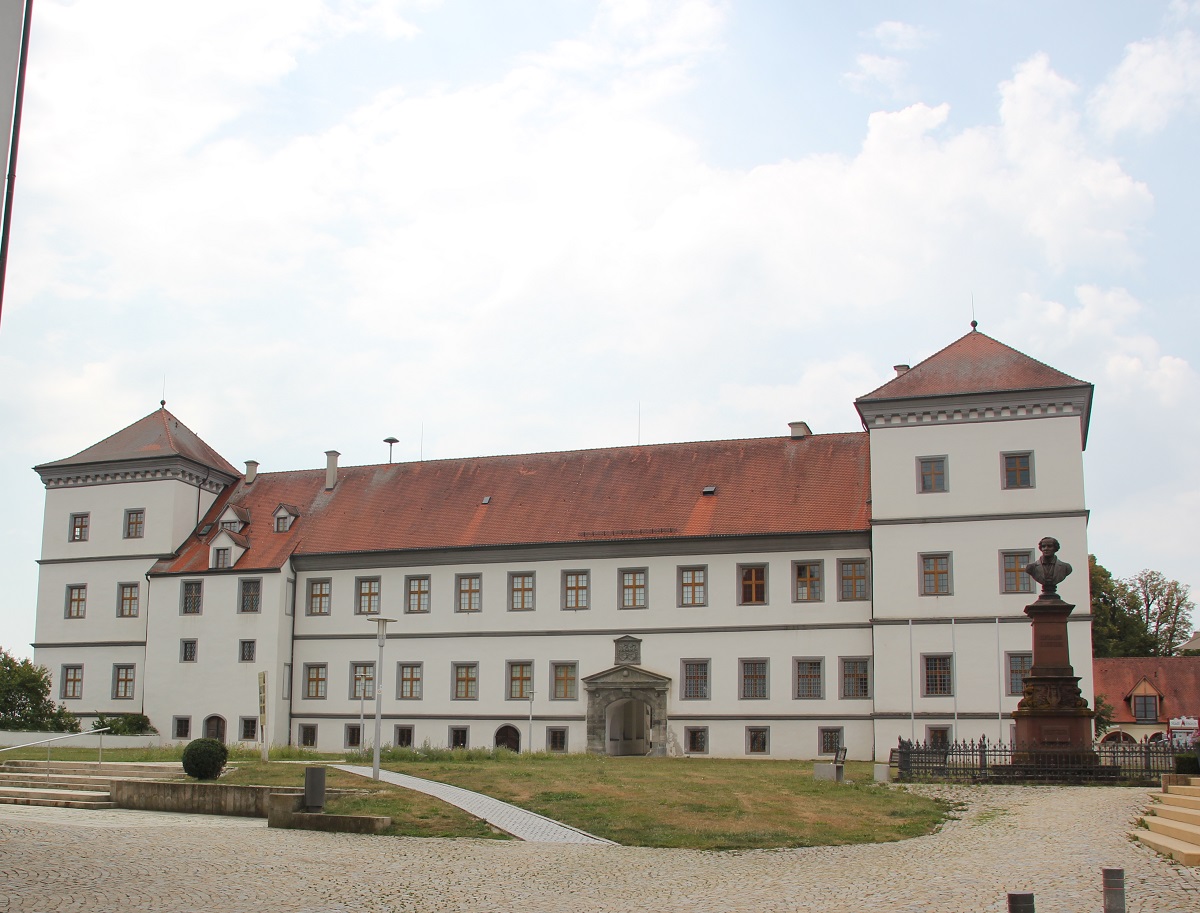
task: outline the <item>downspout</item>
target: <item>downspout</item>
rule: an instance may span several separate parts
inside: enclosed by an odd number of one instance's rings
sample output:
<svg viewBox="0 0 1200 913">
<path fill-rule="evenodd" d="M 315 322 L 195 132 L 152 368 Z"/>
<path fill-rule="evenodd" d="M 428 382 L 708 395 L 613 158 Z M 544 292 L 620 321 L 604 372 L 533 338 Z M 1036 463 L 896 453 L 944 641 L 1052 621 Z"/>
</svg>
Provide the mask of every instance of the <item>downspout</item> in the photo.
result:
<svg viewBox="0 0 1200 913">
<path fill-rule="evenodd" d="M 910 740 L 915 742 L 915 689 L 914 685 L 915 677 L 915 672 L 913 656 L 913 620 L 910 616 L 908 620 L 909 643 L 910 677 Z"/>
<path fill-rule="evenodd" d="M 149 626 L 150 616 L 149 612 L 150 602 L 151 579 L 149 569 L 144 574 L 147 583 L 145 605 L 145 620 L 143 654 L 143 677 L 141 707 L 141 713 L 145 716 L 145 687 L 148 676 L 148 648 L 150 640 L 149 635 Z"/>
<path fill-rule="evenodd" d="M 288 675 L 286 704 L 288 725 L 287 726 L 287 746 L 292 744 L 293 703 L 294 657 L 295 630 L 297 603 L 297 582 L 291 556 L 289 556 L 288 566 L 289 572 L 294 575 L 288 580 L 292 584 L 291 605 L 291 626 L 289 634 L 289 660 L 287 664 Z"/>
<path fill-rule="evenodd" d="M 952 682 L 953 704 L 953 724 L 954 740 L 958 740 L 959 736 L 958 727 L 958 674 L 958 662 L 956 646 L 956 630 L 955 619 L 952 615 L 951 620 L 952 652 L 952 669 L 955 680 Z"/>
</svg>

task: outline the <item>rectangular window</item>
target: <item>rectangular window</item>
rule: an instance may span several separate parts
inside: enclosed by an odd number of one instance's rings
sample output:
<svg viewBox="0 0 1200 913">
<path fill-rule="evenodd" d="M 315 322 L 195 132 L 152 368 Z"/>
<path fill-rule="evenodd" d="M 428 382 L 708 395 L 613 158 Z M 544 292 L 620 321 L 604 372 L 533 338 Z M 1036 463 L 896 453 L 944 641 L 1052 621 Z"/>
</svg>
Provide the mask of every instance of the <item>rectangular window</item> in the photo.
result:
<svg viewBox="0 0 1200 913">
<path fill-rule="evenodd" d="M 329 615 L 331 607 L 331 579 L 310 579 L 307 584 L 306 614 L 313 615 Z"/>
<path fill-rule="evenodd" d="M 344 747 L 348 749 L 359 749 L 362 745 L 362 728 L 358 723 L 346 724 L 344 732 Z"/>
<path fill-rule="evenodd" d="M 181 586 L 181 613 L 187 615 L 199 615 L 202 611 L 202 581 L 182 581 Z"/>
<path fill-rule="evenodd" d="M 376 577 L 356 578 L 356 590 L 357 594 L 355 606 L 355 614 L 363 615 L 378 614 L 380 610 L 381 588 L 381 579 Z"/>
<path fill-rule="evenodd" d="M 919 493 L 947 492 L 946 458 L 943 455 L 936 457 L 926 457 L 918 459 Z"/>
<path fill-rule="evenodd" d="M 220 522 L 219 528 L 222 530 L 226 530 L 236 532 L 240 532 L 241 526 L 241 521 L 237 519 L 231 520 L 224 520 Z"/>
<path fill-rule="evenodd" d="M 397 671 L 398 691 L 397 695 L 398 699 L 409 700 L 422 700 L 423 670 L 423 663 L 399 663 Z"/>
<path fill-rule="evenodd" d="M 794 600 L 798 602 L 822 601 L 822 586 L 823 566 L 822 562 L 794 562 Z"/>
<path fill-rule="evenodd" d="M 231 567 L 231 549 L 227 547 L 222 547 L 213 549 L 213 562 L 212 566 L 216 569 L 225 569 Z"/>
<path fill-rule="evenodd" d="M 198 642 L 194 639 L 184 639 L 180 641 L 180 662 L 193 663 L 197 661 L 198 647 Z"/>
<path fill-rule="evenodd" d="M 1139 722 L 1156 722 L 1158 715 L 1158 703 L 1156 695 L 1135 695 L 1132 700 L 1135 719 Z"/>
<path fill-rule="evenodd" d="M 589 606 L 589 589 L 590 575 L 588 571 L 564 571 L 563 576 L 563 610 L 586 610 Z"/>
<path fill-rule="evenodd" d="M 682 689 L 681 700 L 706 700 L 710 698 L 710 662 L 707 658 L 682 661 Z"/>
<path fill-rule="evenodd" d="M 84 542 L 88 541 L 88 528 L 91 522 L 91 517 L 90 513 L 72 513 L 71 518 L 71 526 L 67 533 L 67 539 L 73 542 Z"/>
<path fill-rule="evenodd" d="M 624 569 L 619 571 L 620 593 L 619 607 L 623 609 L 639 609 L 647 607 L 647 569 Z"/>
<path fill-rule="evenodd" d="M 394 746 L 398 748 L 412 748 L 414 743 L 414 727 L 410 725 L 395 725 Z"/>
<path fill-rule="evenodd" d="M 532 671 L 532 662 L 509 662 L 508 667 L 508 698 L 524 700 L 529 698 L 531 693 Z"/>
<path fill-rule="evenodd" d="M 800 699 L 821 699 L 823 695 L 823 659 L 795 659 L 795 698 Z"/>
<path fill-rule="evenodd" d="M 707 754 L 709 750 L 708 727 L 684 727 L 684 749 L 686 754 Z"/>
<path fill-rule="evenodd" d="M 767 604 L 767 565 L 738 565 L 739 581 L 739 604 L 746 605 L 752 605 Z"/>
<path fill-rule="evenodd" d="M 255 717 L 240 717 L 240 741 L 246 741 L 253 742 L 258 740 L 258 719 Z"/>
<path fill-rule="evenodd" d="M 871 694 L 870 679 L 870 661 L 866 658 L 842 658 L 841 663 L 841 697 L 845 699 L 852 699 L 869 698 Z"/>
<path fill-rule="evenodd" d="M 283 664 L 281 688 L 281 696 L 283 700 L 291 700 L 292 692 L 292 665 L 288 663 Z"/>
<path fill-rule="evenodd" d="M 1023 653 L 1007 653 L 1007 694 L 1016 696 L 1024 694 L 1024 680 L 1030 673 L 1032 666 L 1032 653 L 1021 652 Z"/>
<path fill-rule="evenodd" d="M 530 572 L 509 573 L 509 610 L 514 611 L 534 610 L 534 574 Z"/>
<path fill-rule="evenodd" d="M 174 717 L 172 726 L 173 738 L 176 740 L 185 740 L 190 739 L 190 734 L 191 730 L 190 725 L 191 722 L 190 717 Z"/>
<path fill-rule="evenodd" d="M 921 568 L 921 580 L 920 589 L 921 595 L 943 596 L 951 594 L 951 556 L 947 553 L 939 554 L 924 554 L 920 556 Z"/>
<path fill-rule="evenodd" d="M 839 561 L 840 599 L 844 601 L 864 600 L 868 598 L 867 571 L 867 561 L 862 559 Z"/>
<path fill-rule="evenodd" d="M 301 724 L 299 727 L 299 736 L 298 741 L 302 747 L 315 747 L 317 744 L 317 726 L 314 724 Z"/>
<path fill-rule="evenodd" d="M 304 664 L 305 686 L 304 699 L 325 699 L 327 694 L 327 664 Z"/>
<path fill-rule="evenodd" d="M 275 524 L 274 528 L 275 532 L 286 532 L 289 530 L 291 522 L 291 516 L 287 514 L 282 514 L 275 517 Z"/>
<path fill-rule="evenodd" d="M 66 589 L 65 617 L 69 619 L 81 619 L 85 617 L 86 607 L 86 585 L 68 585 Z"/>
<path fill-rule="evenodd" d="M 682 567 L 678 569 L 679 579 L 679 605 L 686 607 L 703 606 L 707 605 L 707 589 L 706 585 L 707 573 L 706 567 Z"/>
<path fill-rule="evenodd" d="M 948 655 L 927 655 L 922 657 L 923 663 L 923 696 L 953 696 L 952 656 Z"/>
<path fill-rule="evenodd" d="M 951 727 L 934 725 L 926 727 L 926 743 L 928 748 L 943 749 L 948 748 L 951 740 Z"/>
<path fill-rule="evenodd" d="M 746 752 L 749 754 L 769 754 L 770 731 L 769 727 L 746 727 Z"/>
<path fill-rule="evenodd" d="M 124 538 L 128 539 L 135 538 L 142 538 L 144 535 L 145 509 L 130 509 L 125 511 L 124 518 Z"/>
<path fill-rule="evenodd" d="M 83 665 L 63 665 L 61 672 L 61 699 L 66 700 L 82 699 L 83 683 Z"/>
<path fill-rule="evenodd" d="M 575 700 L 577 696 L 577 662 L 561 662 L 551 664 L 553 683 L 552 695 L 554 700 Z"/>
<path fill-rule="evenodd" d="M 427 575 L 405 577 L 405 611 L 410 614 L 425 613 L 430 612 L 431 586 L 431 578 Z"/>
<path fill-rule="evenodd" d="M 457 575 L 456 580 L 456 611 L 463 613 L 481 612 L 481 595 L 482 583 L 480 575 Z"/>
<path fill-rule="evenodd" d="M 261 579 L 240 579 L 239 613 L 259 613 L 261 609 L 261 599 L 262 583 Z"/>
<path fill-rule="evenodd" d="M 766 699 L 768 695 L 768 662 L 764 659 L 744 659 L 739 661 L 741 682 L 740 693 L 740 699 Z"/>
<path fill-rule="evenodd" d="M 547 745 L 547 751 L 555 753 L 565 753 L 568 749 L 568 730 L 563 727 L 548 727 L 546 731 Z"/>
<path fill-rule="evenodd" d="M 89 537 L 90 515 L 87 513 L 74 513 L 70 515 L 69 540 L 73 542 L 87 541 Z"/>
<path fill-rule="evenodd" d="M 374 671 L 375 667 L 374 662 L 355 662 L 350 664 L 350 699 L 355 700 L 373 700 L 375 695 L 374 689 L 375 683 Z"/>
<path fill-rule="evenodd" d="M 819 754 L 824 755 L 834 755 L 843 745 L 843 729 L 840 727 L 822 727 L 818 729 L 819 741 Z"/>
<path fill-rule="evenodd" d="M 451 749 L 467 749 L 469 746 L 469 727 L 450 727 L 449 732 L 449 740 Z"/>
<path fill-rule="evenodd" d="M 477 686 L 478 668 L 476 663 L 454 663 L 453 667 L 454 683 L 454 700 L 475 700 L 478 696 Z"/>
<path fill-rule="evenodd" d="M 125 699 L 132 700 L 134 696 L 135 676 L 135 666 L 119 664 L 113 666 L 113 691 L 112 695 L 114 699 Z"/>
<path fill-rule="evenodd" d="M 1033 466 L 1033 452 L 1003 453 L 1004 489 L 1021 489 L 1034 487 Z"/>
<path fill-rule="evenodd" d="M 138 583 L 129 583 L 127 584 L 119 584 L 118 589 L 117 617 L 127 618 L 139 616 L 139 602 L 140 588 Z"/>
<path fill-rule="evenodd" d="M 254 662 L 256 659 L 256 640 L 239 640 L 239 662 Z"/>
<path fill-rule="evenodd" d="M 1025 568 L 1033 561 L 1032 552 L 1028 550 L 1023 551 L 1001 552 L 1002 593 L 1030 593 L 1033 589 L 1033 579 L 1025 572 Z"/>
</svg>

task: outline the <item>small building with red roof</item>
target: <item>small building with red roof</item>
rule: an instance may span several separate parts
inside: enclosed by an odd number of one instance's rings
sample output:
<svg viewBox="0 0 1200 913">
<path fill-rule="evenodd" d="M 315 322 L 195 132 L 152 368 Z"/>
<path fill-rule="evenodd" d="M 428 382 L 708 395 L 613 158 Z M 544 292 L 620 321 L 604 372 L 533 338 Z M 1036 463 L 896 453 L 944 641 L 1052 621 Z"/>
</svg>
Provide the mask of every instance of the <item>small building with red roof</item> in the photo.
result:
<svg viewBox="0 0 1200 913">
<path fill-rule="evenodd" d="M 1158 740 L 1170 737 L 1178 732 L 1194 733 L 1200 713 L 1200 655 L 1192 656 L 1095 658 L 1093 662 L 1094 688 L 1097 698 L 1102 696 L 1113 708 L 1112 723 L 1104 737 L 1104 741 L 1129 741 Z"/>
<path fill-rule="evenodd" d="M 815 435 L 800 421 L 780 437 L 351 466 L 328 450 L 323 468 L 292 472 L 238 471 L 164 407 L 71 457 L 35 466 L 47 490 L 34 657 L 52 671 L 58 698 L 80 716 L 144 711 L 165 738 L 301 744 L 329 752 L 366 745 L 361 706 L 382 689 L 385 742 L 622 754 L 821 757 L 845 745 L 851 758 L 885 757 L 897 738 L 1006 738 L 1032 650 L 1024 605 L 1036 596 L 1023 569 L 1042 535 L 1060 538 L 1063 559 L 1087 570 L 1082 461 L 1093 388 L 974 330 L 856 401 L 864 431 Z M 1086 610 L 1071 623 L 1072 657 L 1090 699 L 1090 626 Z M 1059 591 L 1087 609 L 1087 574 L 1076 572 Z M 383 664 L 377 669 L 375 617 L 389 617 Z M 260 675 L 265 675 L 267 713 L 258 711 Z"/>
</svg>

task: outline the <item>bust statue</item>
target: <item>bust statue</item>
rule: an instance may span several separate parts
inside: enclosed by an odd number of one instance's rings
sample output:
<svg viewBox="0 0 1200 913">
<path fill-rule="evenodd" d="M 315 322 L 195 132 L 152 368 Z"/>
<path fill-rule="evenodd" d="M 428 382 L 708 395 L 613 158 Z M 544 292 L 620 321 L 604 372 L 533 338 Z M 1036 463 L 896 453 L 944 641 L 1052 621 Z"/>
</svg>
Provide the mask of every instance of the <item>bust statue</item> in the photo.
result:
<svg viewBox="0 0 1200 913">
<path fill-rule="evenodd" d="M 1056 554 L 1060 548 L 1060 543 L 1054 537 L 1043 537 L 1039 542 L 1038 547 L 1041 554 L 1040 559 L 1027 565 L 1025 572 L 1041 585 L 1041 597 L 1057 597 L 1057 585 L 1073 572 L 1071 565 L 1057 559 Z"/>
</svg>

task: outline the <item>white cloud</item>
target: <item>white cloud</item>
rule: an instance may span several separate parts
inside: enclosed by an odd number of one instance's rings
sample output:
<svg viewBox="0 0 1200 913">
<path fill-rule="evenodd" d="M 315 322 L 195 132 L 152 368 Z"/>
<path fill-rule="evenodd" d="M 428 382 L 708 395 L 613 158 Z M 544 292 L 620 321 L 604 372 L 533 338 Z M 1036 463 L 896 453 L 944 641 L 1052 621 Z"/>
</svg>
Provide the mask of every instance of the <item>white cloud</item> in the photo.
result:
<svg viewBox="0 0 1200 913">
<path fill-rule="evenodd" d="M 1129 45 L 1121 64 L 1093 94 L 1090 100 L 1090 112 L 1102 130 L 1110 136 L 1126 130 L 1147 134 L 1162 130 L 1177 112 L 1186 109 L 1195 110 L 1200 102 L 1200 40 L 1193 31 L 1185 29 L 1171 36 L 1141 41 Z"/>
<path fill-rule="evenodd" d="M 935 37 L 933 32 L 925 28 L 898 21 L 885 21 L 880 23 L 872 30 L 871 34 L 884 49 L 895 52 L 917 50 L 927 47 Z"/>
<path fill-rule="evenodd" d="M 843 74 L 843 79 L 854 91 L 865 94 L 879 93 L 891 98 L 899 97 L 908 90 L 905 80 L 908 72 L 908 63 L 900 58 L 863 53 L 856 56 L 854 69 Z"/>
</svg>

